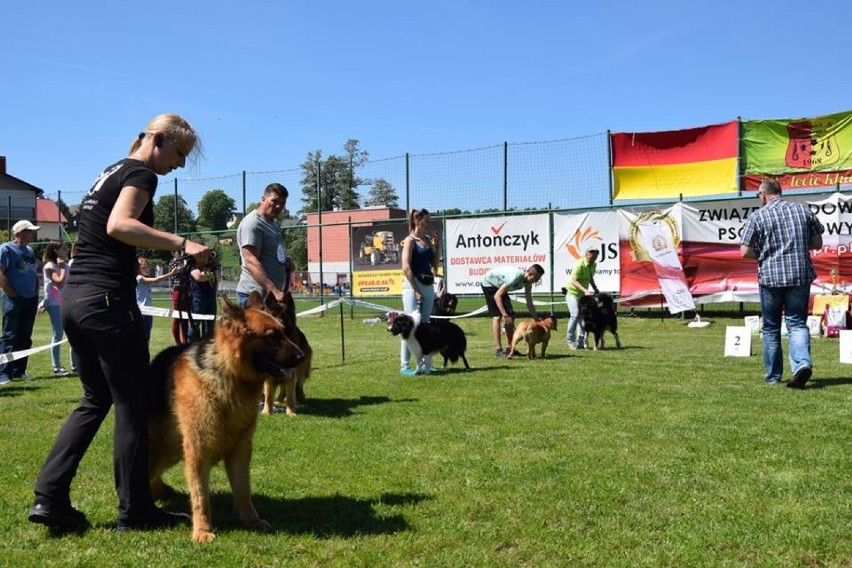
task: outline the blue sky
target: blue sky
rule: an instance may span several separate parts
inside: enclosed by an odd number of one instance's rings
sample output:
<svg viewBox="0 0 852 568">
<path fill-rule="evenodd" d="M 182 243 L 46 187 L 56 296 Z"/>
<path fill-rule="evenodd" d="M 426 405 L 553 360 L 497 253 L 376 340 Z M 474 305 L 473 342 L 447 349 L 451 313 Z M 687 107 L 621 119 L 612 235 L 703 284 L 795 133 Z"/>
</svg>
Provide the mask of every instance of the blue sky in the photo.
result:
<svg viewBox="0 0 852 568">
<path fill-rule="evenodd" d="M 178 177 L 208 178 L 241 172 L 292 169 L 302 163 L 310 150 L 339 154 L 346 139 L 356 137 L 375 160 L 403 155 L 462 150 L 509 142 L 554 140 L 603 132 L 677 129 L 741 118 L 778 118 L 814 116 L 852 109 L 852 77 L 847 60 L 852 50 L 852 36 L 844 29 L 852 14 L 849 2 L 827 1 L 806 9 L 801 2 L 675 2 L 465 1 L 398 2 L 365 0 L 361 2 L 223 1 L 67 2 L 31 0 L 4 4 L 0 52 L 0 155 L 7 155 L 8 173 L 42 188 L 49 194 L 85 191 L 102 168 L 124 155 L 132 139 L 156 113 L 180 112 L 201 131 L 206 157 L 195 167 L 178 173 Z"/>
</svg>

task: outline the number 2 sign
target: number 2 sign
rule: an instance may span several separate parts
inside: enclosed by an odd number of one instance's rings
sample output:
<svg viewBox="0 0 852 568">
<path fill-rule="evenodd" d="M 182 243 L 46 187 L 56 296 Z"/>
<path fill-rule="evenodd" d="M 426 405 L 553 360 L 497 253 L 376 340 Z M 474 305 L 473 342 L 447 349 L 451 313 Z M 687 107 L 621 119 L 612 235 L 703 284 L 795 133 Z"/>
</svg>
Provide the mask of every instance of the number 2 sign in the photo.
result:
<svg viewBox="0 0 852 568">
<path fill-rule="evenodd" d="M 752 355 L 752 346 L 751 342 L 752 338 L 750 327 L 740 326 L 727 326 L 725 339 L 724 356 L 741 357 L 748 357 Z"/>
</svg>

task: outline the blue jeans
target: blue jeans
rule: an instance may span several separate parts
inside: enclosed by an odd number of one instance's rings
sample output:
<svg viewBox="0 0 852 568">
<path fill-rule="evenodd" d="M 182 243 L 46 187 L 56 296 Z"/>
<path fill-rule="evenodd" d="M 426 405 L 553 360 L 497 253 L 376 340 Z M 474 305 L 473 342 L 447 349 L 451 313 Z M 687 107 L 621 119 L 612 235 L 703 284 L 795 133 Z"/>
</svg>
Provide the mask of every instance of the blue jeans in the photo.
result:
<svg viewBox="0 0 852 568">
<path fill-rule="evenodd" d="M 57 305 L 47 305 L 46 310 L 50 319 L 52 330 L 52 344 L 63 340 L 64 334 L 61 318 L 61 306 Z M 56 345 L 51 348 L 51 357 L 53 368 L 60 367 L 60 357 L 61 345 Z"/>
<path fill-rule="evenodd" d="M 193 295 L 191 299 L 191 311 L 193 314 L 206 315 L 216 315 L 216 309 L 217 305 L 215 295 L 211 296 Z M 188 332 L 188 337 L 190 341 L 198 341 L 212 336 L 215 324 L 215 320 L 193 320 Z M 248 298 L 247 294 L 245 299 L 242 303 L 243 308 Z"/>
<path fill-rule="evenodd" d="M 5 353 L 26 350 L 32 347 L 32 333 L 37 312 L 39 300 L 37 296 L 26 298 L 19 296 L 11 298 L 6 294 L 2 294 L 3 314 L 2 335 L 0 339 L 0 352 Z M 4 372 L 11 377 L 22 377 L 27 369 L 28 357 L 25 358 L 9 362 L 6 366 Z"/>
<path fill-rule="evenodd" d="M 583 319 L 579 317 L 579 298 L 567 292 L 565 299 L 569 314 L 569 319 L 566 339 L 569 343 L 573 343 L 583 347 L 585 340 L 585 325 Z M 579 326 L 579 344 L 577 341 L 578 337 L 576 332 Z"/>
<path fill-rule="evenodd" d="M 781 342 L 781 320 L 783 312 L 789 334 L 789 359 L 793 375 L 803 367 L 812 367 L 810 352 L 810 336 L 807 324 L 807 312 L 810 290 L 810 285 L 785 287 L 770 287 L 760 286 L 760 300 L 763 319 L 762 334 L 763 355 L 766 374 L 764 379 L 769 382 L 780 381 L 783 373 L 783 352 Z"/>
</svg>

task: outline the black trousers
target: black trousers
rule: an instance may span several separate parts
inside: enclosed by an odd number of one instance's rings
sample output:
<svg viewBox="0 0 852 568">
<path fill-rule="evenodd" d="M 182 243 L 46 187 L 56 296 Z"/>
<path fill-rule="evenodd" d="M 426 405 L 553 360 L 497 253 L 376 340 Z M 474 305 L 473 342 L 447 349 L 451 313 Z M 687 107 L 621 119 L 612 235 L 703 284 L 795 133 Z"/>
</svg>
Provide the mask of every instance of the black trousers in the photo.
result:
<svg viewBox="0 0 852 568">
<path fill-rule="evenodd" d="M 83 398 L 62 427 L 36 481 L 35 492 L 37 498 L 58 505 L 70 504 L 70 486 L 80 463 L 111 407 L 115 406 L 113 453 L 115 486 L 119 501 L 119 518 L 123 520 L 146 519 L 154 506 L 148 479 L 148 463 L 147 388 L 149 356 L 143 321 L 133 293 L 105 293 L 89 286 L 67 286 L 63 292 L 63 327 L 71 345 L 78 355 L 78 367 L 83 390 Z"/>
</svg>

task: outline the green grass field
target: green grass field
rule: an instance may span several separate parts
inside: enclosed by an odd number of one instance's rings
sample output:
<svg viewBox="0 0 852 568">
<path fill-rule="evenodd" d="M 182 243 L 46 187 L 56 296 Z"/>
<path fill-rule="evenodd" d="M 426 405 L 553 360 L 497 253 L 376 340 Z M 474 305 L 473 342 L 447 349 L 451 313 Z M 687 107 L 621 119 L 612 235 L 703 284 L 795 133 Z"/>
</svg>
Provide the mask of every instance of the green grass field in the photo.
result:
<svg viewBox="0 0 852 568">
<path fill-rule="evenodd" d="M 71 500 L 88 515 L 94 526 L 83 534 L 55 535 L 26 521 L 35 477 L 61 423 L 81 396 L 77 379 L 49 379 L 49 353 L 33 355 L 29 369 L 37 378 L 0 387 L 0 515 L 0 564 L 8 566 L 536 566 L 852 566 L 852 368 L 839 364 L 837 339 L 814 339 L 815 376 L 805 391 L 764 386 L 758 336 L 751 358 L 723 358 L 725 325 L 743 325 L 735 311 L 704 314 L 714 324 L 701 330 L 686 327 L 687 320 L 642 311 L 634 318 L 621 313 L 623 350 L 569 352 L 564 344 L 565 306 L 559 307 L 561 319 L 546 360 L 495 360 L 487 318 L 458 319 L 468 336 L 471 372 L 456 367 L 438 376 L 409 378 L 398 376 L 399 345 L 383 328 L 362 323 L 377 312 L 344 310 L 342 349 L 339 311 L 299 319 L 315 350 L 315 368 L 306 389 L 309 400 L 298 417 L 260 416 L 252 470 L 256 507 L 275 529 L 271 535 L 246 532 L 235 522 L 224 469 L 216 467 L 212 482 L 218 539 L 207 545 L 192 544 L 188 526 L 156 532 L 117 533 L 111 458 L 111 417 L 80 466 Z M 166 320 L 156 319 L 152 353 L 172 343 Z M 38 316 L 35 345 L 47 344 L 49 325 L 46 316 Z M 179 466 L 166 477 L 179 489 L 186 489 Z M 168 505 L 172 510 L 189 511 L 185 494 Z"/>
</svg>

